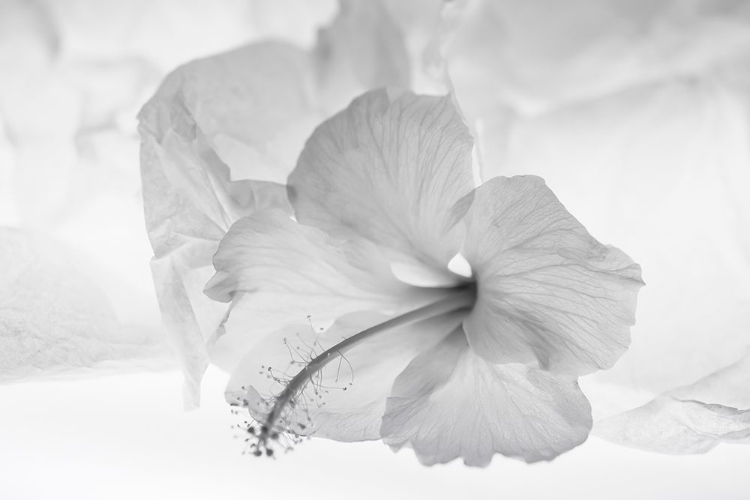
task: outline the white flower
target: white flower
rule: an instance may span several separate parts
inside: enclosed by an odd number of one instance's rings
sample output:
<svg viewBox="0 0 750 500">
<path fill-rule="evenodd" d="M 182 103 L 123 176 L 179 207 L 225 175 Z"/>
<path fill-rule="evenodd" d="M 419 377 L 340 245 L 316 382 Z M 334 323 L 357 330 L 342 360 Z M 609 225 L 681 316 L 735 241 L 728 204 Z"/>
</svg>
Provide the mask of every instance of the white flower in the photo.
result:
<svg viewBox="0 0 750 500">
<path fill-rule="evenodd" d="M 345 440 L 380 439 L 395 448 L 410 446 L 424 464 L 444 463 L 460 456 L 469 465 L 487 465 L 495 452 L 532 461 L 550 459 L 584 441 L 591 426 L 590 408 L 575 378 L 612 365 L 627 348 L 641 271 L 622 251 L 600 244 L 572 217 L 538 177 L 495 178 L 475 188 L 471 164 L 472 140 L 449 97 L 425 97 L 406 92 L 379 89 L 365 94 L 314 131 L 287 183 L 296 222 L 276 208 L 257 212 L 236 222 L 221 242 L 214 261 L 217 272 L 205 289 L 210 298 L 233 302 L 224 334 L 217 339 L 211 358 L 233 374 L 227 391 L 230 402 L 247 406 L 254 418 L 264 422 L 256 452 L 270 448 L 272 438 L 286 431 Z M 471 266 L 471 278 L 450 272 L 449 263 L 459 254 Z M 409 275 L 412 284 L 398 278 Z"/>
</svg>

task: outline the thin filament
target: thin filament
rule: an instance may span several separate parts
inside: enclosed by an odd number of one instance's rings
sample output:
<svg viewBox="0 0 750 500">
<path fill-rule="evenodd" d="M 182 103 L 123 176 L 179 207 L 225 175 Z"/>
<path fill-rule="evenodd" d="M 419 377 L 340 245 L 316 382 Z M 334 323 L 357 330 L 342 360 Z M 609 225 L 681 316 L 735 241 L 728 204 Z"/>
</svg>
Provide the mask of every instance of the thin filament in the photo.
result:
<svg viewBox="0 0 750 500">
<path fill-rule="evenodd" d="M 312 377 L 323 369 L 327 364 L 336 359 L 344 356 L 344 353 L 373 336 L 392 329 L 456 311 L 469 308 L 474 304 L 476 296 L 475 288 L 467 287 L 459 292 L 454 293 L 435 302 L 398 316 L 364 330 L 346 339 L 322 353 L 313 359 L 298 373 L 291 379 L 277 399 L 266 419 L 259 436 L 259 445 L 265 445 L 284 409 L 287 405 Z"/>
</svg>

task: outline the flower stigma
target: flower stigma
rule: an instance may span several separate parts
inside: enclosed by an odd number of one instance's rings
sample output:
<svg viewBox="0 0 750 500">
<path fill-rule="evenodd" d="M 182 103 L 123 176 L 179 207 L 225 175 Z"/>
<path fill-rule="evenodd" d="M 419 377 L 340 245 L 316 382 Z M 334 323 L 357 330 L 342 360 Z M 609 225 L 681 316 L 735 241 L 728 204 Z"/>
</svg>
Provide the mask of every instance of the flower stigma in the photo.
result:
<svg viewBox="0 0 750 500">
<path fill-rule="evenodd" d="M 426 305 L 394 317 L 356 333 L 314 357 L 310 355 L 309 361 L 302 363 L 295 360 L 292 364 L 303 365 L 302 369 L 290 379 L 285 379 L 276 375 L 270 366 L 261 367 L 268 377 L 283 385 L 284 389 L 276 396 L 266 403 L 271 410 L 255 424 L 246 421 L 241 427 L 248 435 L 245 441 L 249 442 L 250 453 L 256 456 L 275 457 L 274 444 L 287 451 L 291 450 L 293 444 L 299 444 L 304 434 L 309 437 L 312 421 L 308 418 L 307 424 L 299 422 L 294 423 L 285 415 L 288 409 L 293 411 L 297 405 L 297 399 L 305 390 L 309 383 L 315 385 L 314 378 L 332 361 L 343 358 L 346 362 L 345 354 L 358 345 L 377 335 L 397 328 L 427 320 L 441 317 L 464 310 L 468 311 L 474 306 L 477 295 L 476 283 L 469 282 L 453 288 L 450 294 Z M 246 397 L 233 403 L 234 406 L 242 406 L 249 409 L 250 401 L 259 398 L 256 390 L 252 387 L 247 386 L 242 388 L 246 393 Z M 284 339 L 285 346 L 288 340 Z"/>
</svg>

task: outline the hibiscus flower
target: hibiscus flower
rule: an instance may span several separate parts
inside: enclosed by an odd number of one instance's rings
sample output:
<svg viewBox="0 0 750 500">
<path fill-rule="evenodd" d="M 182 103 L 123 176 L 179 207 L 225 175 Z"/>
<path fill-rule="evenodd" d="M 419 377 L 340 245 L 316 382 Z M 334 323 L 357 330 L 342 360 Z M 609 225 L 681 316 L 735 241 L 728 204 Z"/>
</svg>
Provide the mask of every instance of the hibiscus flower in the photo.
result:
<svg viewBox="0 0 750 500">
<path fill-rule="evenodd" d="M 286 185 L 295 219 L 278 209 L 261 210 L 237 221 L 223 238 L 213 261 L 217 272 L 205 288 L 211 299 L 232 303 L 224 331 L 212 348 L 212 360 L 233 374 L 226 392 L 229 403 L 245 407 L 260 424 L 248 426 L 255 454 L 270 453 L 281 436 L 313 435 L 344 441 L 381 439 L 393 448 L 411 447 L 424 464 L 444 463 L 460 457 L 467 465 L 487 466 L 495 452 L 531 461 L 548 460 L 584 442 L 591 427 L 591 410 L 576 377 L 612 366 L 627 348 L 640 280 L 640 267 L 618 249 L 598 243 L 562 205 L 539 177 L 494 178 L 476 187 L 472 167 L 472 140 L 450 97 L 418 96 L 406 91 L 378 90 L 366 93 L 317 128 L 306 144 Z"/>
</svg>

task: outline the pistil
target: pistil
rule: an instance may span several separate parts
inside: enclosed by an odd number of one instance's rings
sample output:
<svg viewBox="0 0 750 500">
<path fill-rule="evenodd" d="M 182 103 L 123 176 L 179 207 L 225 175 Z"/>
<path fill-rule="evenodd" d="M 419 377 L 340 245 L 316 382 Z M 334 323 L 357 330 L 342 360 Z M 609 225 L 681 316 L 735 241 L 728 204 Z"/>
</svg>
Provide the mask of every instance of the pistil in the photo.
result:
<svg viewBox="0 0 750 500">
<path fill-rule="evenodd" d="M 260 455 L 262 450 L 269 450 L 269 441 L 279 435 L 279 431 L 274 429 L 284 410 L 305 387 L 312 377 L 332 361 L 337 359 L 359 344 L 380 333 L 428 319 L 448 314 L 463 309 L 468 309 L 472 307 L 476 298 L 476 289 L 473 285 L 461 288 L 435 302 L 387 320 L 364 330 L 346 339 L 315 357 L 294 376 L 279 395 L 257 434 L 256 454 Z"/>
</svg>

